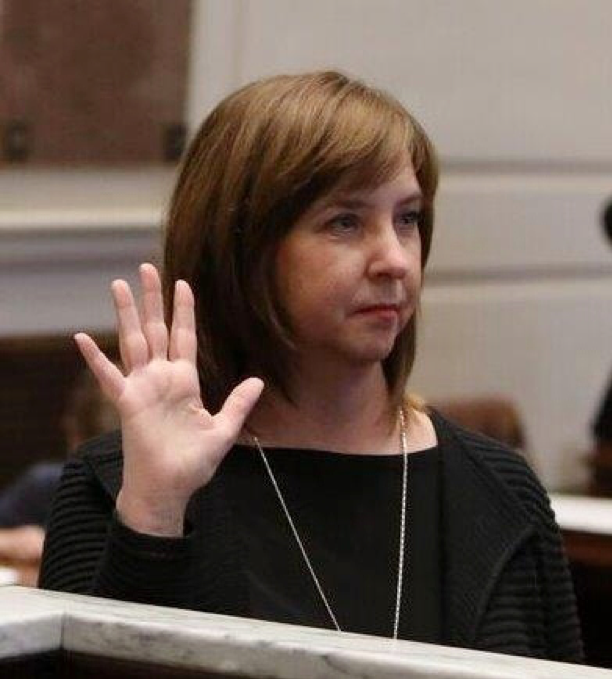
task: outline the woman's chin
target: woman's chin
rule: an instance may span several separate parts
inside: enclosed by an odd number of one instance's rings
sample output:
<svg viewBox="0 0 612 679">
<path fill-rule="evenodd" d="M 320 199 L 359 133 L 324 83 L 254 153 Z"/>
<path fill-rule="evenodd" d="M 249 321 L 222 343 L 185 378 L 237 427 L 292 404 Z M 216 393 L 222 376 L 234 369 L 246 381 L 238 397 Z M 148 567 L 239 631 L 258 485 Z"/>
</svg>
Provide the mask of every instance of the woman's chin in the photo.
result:
<svg viewBox="0 0 612 679">
<path fill-rule="evenodd" d="M 352 351 L 347 352 L 347 356 L 354 362 L 360 364 L 366 364 L 379 363 L 385 360 L 391 353 L 394 347 L 395 341 L 389 341 L 385 342 L 377 342 L 363 343 L 358 346 L 352 348 Z"/>
</svg>

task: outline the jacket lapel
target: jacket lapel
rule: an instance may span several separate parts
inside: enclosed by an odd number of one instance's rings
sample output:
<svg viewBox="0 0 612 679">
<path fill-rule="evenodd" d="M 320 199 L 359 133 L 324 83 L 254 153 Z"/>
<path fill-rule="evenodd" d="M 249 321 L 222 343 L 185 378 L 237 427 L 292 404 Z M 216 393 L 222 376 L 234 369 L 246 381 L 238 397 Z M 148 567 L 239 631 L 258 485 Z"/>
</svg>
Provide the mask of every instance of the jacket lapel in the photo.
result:
<svg viewBox="0 0 612 679">
<path fill-rule="evenodd" d="M 531 520 L 512 493 L 464 440 L 455 428 L 434 411 L 432 416 L 441 453 L 441 529 L 442 533 L 444 612 L 444 641 L 452 645 L 473 647 L 489 600 L 504 566 L 517 549 L 529 536 L 534 528 Z"/>
</svg>

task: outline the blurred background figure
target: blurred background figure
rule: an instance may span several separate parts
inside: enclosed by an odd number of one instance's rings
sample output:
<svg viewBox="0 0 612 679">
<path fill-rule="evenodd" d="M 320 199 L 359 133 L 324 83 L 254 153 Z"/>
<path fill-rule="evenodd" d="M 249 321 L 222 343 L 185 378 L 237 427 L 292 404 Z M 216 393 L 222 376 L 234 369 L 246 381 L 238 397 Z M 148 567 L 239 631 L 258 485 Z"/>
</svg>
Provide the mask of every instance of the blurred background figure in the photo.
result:
<svg viewBox="0 0 612 679">
<path fill-rule="evenodd" d="M 12 483 L 0 492 L 0 563 L 11 570 L 5 572 L 5 580 L 25 585 L 35 585 L 37 579 L 44 538 L 44 531 L 51 502 L 63 468 L 63 461 L 38 462 L 30 467 Z M 67 455 L 72 455 L 81 443 L 102 433 L 116 428 L 118 421 L 114 410 L 101 394 L 94 380 L 88 372 L 82 372 L 76 381 L 68 397 L 60 424 L 65 438 Z"/>
<path fill-rule="evenodd" d="M 462 426 L 475 432 L 479 432 L 508 445 L 522 455 L 533 469 L 536 470 L 535 462 L 529 452 L 523 423 L 517 406 L 511 399 L 501 396 L 489 396 L 456 398 L 437 401 L 431 405 L 451 420 Z"/>
</svg>

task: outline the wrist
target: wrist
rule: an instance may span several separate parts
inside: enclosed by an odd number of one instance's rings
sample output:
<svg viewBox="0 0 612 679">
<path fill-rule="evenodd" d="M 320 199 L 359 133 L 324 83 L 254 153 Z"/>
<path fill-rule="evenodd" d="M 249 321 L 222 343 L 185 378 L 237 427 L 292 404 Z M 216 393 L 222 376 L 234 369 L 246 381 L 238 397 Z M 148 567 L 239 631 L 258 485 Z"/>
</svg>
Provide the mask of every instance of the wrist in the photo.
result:
<svg viewBox="0 0 612 679">
<path fill-rule="evenodd" d="M 160 537 L 176 538 L 184 536 L 184 519 L 187 502 L 176 498 L 167 499 L 159 498 L 152 502 L 122 488 L 117 496 L 116 505 L 117 516 L 122 523 L 135 532 Z"/>
</svg>

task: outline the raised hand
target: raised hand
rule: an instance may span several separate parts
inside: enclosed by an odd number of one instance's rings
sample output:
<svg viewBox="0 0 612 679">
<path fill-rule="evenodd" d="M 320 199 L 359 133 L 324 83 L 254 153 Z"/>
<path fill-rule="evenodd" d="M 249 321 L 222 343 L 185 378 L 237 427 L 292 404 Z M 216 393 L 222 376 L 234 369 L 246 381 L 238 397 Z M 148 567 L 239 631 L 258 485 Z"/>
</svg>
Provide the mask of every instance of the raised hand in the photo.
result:
<svg viewBox="0 0 612 679">
<path fill-rule="evenodd" d="M 248 378 L 233 390 L 218 413 L 213 415 L 202 406 L 196 362 L 197 346 L 195 327 L 193 295 L 186 281 L 178 281 L 175 287 L 172 323 L 169 332 L 164 321 L 160 279 L 155 267 L 144 263 L 140 268 L 142 299 L 140 315 L 129 285 L 123 280 L 114 281 L 111 287 L 117 318 L 120 351 L 125 375 L 105 356 L 90 337 L 80 332 L 74 337 L 79 348 L 104 393 L 117 408 L 121 420 L 124 460 L 123 482 L 116 505 L 121 520 L 136 531 L 157 535 L 177 536 L 182 534 L 185 507 L 192 494 L 210 480 L 225 455 L 235 442 L 249 413 L 261 394 L 263 382 L 256 378 Z"/>
</svg>

